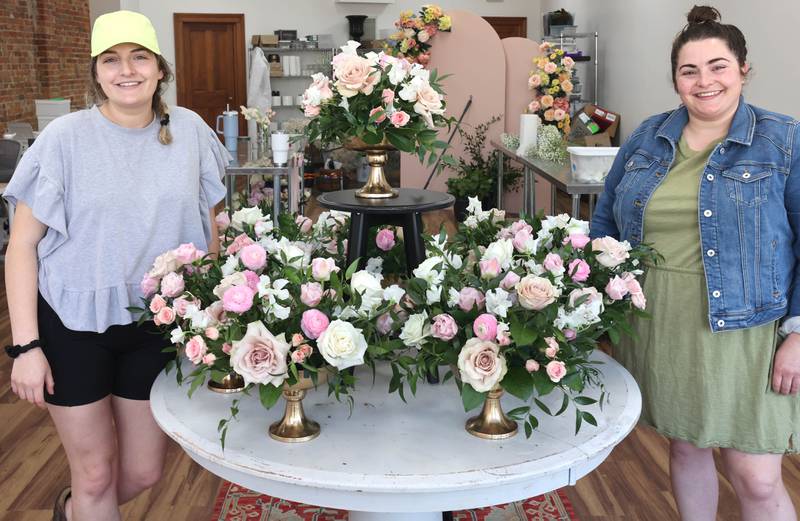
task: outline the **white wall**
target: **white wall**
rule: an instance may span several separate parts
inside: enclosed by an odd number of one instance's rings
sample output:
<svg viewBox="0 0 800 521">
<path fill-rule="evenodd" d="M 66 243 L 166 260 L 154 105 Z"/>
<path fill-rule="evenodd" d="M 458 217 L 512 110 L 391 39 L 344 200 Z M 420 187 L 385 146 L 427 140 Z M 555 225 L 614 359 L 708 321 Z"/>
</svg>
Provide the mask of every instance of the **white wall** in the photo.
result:
<svg viewBox="0 0 800 521">
<path fill-rule="evenodd" d="M 90 14 L 90 23 L 93 24 L 96 18 L 101 15 L 121 9 L 120 0 L 90 0 L 89 4 Z"/>
<path fill-rule="evenodd" d="M 168 61 L 174 63 L 174 44 L 173 13 L 243 13 L 245 17 L 245 33 L 249 43 L 251 34 L 269 34 L 278 29 L 297 29 L 300 37 L 309 34 L 332 34 L 337 45 L 343 44 L 348 38 L 346 14 L 363 14 L 376 18 L 376 32 L 379 37 L 381 30 L 393 30 L 393 24 L 402 10 L 410 9 L 416 11 L 426 2 L 418 0 L 397 0 L 391 4 L 337 3 L 333 0 L 229 0 L 225 2 L 218 0 L 137 0 L 138 10 L 150 18 L 156 28 L 162 53 Z M 483 16 L 528 16 L 529 37 L 538 39 L 541 29 L 540 0 L 510 0 L 488 3 L 484 0 L 444 0 L 436 3 L 446 10 L 451 9 L 467 10 Z M 168 103 L 176 103 L 176 94 L 173 85 L 165 96 Z"/>
<path fill-rule="evenodd" d="M 697 1 L 691 0 L 654 1 L 650 0 L 542 0 L 541 10 L 547 12 L 563 7 L 574 14 L 580 31 L 598 31 L 600 35 L 600 104 L 622 114 L 621 127 L 624 138 L 647 116 L 676 107 L 680 101 L 673 90 L 670 78 L 670 51 L 673 38 L 686 22 L 686 14 Z M 800 70 L 794 57 L 800 48 L 800 31 L 796 28 L 800 15 L 800 3 L 795 0 L 774 0 L 755 3 L 751 0 L 718 0 L 710 2 L 722 13 L 722 22 L 735 24 L 743 31 L 748 44 L 748 58 L 754 70 L 745 91 L 745 98 L 752 104 L 800 118 L 800 97 L 796 88 L 800 83 Z"/>
</svg>

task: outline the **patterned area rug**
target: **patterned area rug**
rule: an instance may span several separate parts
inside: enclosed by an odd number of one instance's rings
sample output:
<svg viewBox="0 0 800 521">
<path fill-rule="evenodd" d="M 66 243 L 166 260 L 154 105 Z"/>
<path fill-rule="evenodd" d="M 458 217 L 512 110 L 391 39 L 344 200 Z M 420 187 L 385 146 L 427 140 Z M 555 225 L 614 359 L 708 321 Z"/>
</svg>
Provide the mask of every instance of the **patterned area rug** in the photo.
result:
<svg viewBox="0 0 800 521">
<path fill-rule="evenodd" d="M 348 521 L 348 515 L 346 511 L 301 504 L 260 494 L 224 480 L 218 492 L 213 514 L 210 521 Z M 511 504 L 454 512 L 453 521 L 578 521 L 563 490 L 553 492 Z"/>
</svg>

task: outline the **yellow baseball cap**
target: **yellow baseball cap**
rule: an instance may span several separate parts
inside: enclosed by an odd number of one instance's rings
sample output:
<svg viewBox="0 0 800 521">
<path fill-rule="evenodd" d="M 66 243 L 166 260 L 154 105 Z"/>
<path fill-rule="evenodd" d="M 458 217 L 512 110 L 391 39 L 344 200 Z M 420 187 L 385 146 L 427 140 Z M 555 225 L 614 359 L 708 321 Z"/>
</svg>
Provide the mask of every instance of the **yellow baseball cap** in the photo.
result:
<svg viewBox="0 0 800 521">
<path fill-rule="evenodd" d="M 149 19 L 140 13 L 125 10 L 121 10 L 101 15 L 95 20 L 91 37 L 91 56 L 95 57 L 112 47 L 121 43 L 135 43 L 159 55 L 161 54 L 155 30 Z"/>
</svg>

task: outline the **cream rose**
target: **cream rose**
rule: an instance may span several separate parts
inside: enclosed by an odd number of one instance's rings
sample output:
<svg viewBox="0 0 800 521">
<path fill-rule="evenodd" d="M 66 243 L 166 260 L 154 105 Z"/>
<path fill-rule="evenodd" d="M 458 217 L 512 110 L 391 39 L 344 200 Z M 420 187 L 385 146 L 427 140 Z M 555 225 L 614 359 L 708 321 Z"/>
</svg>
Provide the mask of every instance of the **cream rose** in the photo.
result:
<svg viewBox="0 0 800 521">
<path fill-rule="evenodd" d="M 361 92 L 365 94 L 370 94 L 375 84 L 379 79 L 381 75 L 375 73 L 368 60 L 359 56 L 358 55 L 343 55 L 336 61 L 334 75 L 337 80 L 335 84 L 336 88 L 343 97 L 348 98 L 352 97 Z"/>
<path fill-rule="evenodd" d="M 598 252 L 597 259 L 602 265 L 609 268 L 613 268 L 624 262 L 629 256 L 630 244 L 626 241 L 621 242 L 609 236 L 599 238 L 592 240 L 592 251 Z"/>
<path fill-rule="evenodd" d="M 286 342 L 284 334 L 274 336 L 260 320 L 248 324 L 245 335 L 241 340 L 233 342 L 230 355 L 231 368 L 238 374 L 242 376 L 246 384 L 271 384 L 279 387 L 288 376 L 286 358 L 291 346 Z"/>
<path fill-rule="evenodd" d="M 516 289 L 520 305 L 527 309 L 540 310 L 555 301 L 558 294 L 557 288 L 546 278 L 530 275 L 522 278 L 517 284 Z"/>
<path fill-rule="evenodd" d="M 221 299 L 222 299 L 226 291 L 233 286 L 243 285 L 247 285 L 247 278 L 243 272 L 234 272 L 234 273 L 223 278 L 217 286 L 213 290 L 214 295 Z"/>
<path fill-rule="evenodd" d="M 340 320 L 333 320 L 317 340 L 317 346 L 325 361 L 339 370 L 362 364 L 367 345 L 361 329 L 355 328 L 351 323 Z"/>
<path fill-rule="evenodd" d="M 158 256 L 155 260 L 152 268 L 149 273 L 149 277 L 159 279 L 168 273 L 173 272 L 179 268 L 181 264 L 173 250 L 170 250 Z"/>
<path fill-rule="evenodd" d="M 458 366 L 462 382 L 469 384 L 478 392 L 485 392 L 490 390 L 501 381 L 507 371 L 506 358 L 500 354 L 498 345 L 490 341 L 484 341 L 473 337 L 467 341 L 460 351 L 458 358 Z"/>
</svg>

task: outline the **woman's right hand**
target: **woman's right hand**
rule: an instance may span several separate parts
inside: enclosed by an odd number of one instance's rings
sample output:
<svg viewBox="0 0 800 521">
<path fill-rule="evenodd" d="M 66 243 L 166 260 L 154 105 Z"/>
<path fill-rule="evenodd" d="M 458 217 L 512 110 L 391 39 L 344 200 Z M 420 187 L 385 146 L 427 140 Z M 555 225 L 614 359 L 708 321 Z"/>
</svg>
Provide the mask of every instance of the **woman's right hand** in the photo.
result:
<svg viewBox="0 0 800 521">
<path fill-rule="evenodd" d="M 11 389 L 21 399 L 26 400 L 43 409 L 45 408 L 44 394 L 45 386 L 48 393 L 52 395 L 54 391 L 54 382 L 49 364 L 41 348 L 35 348 L 22 354 L 14 360 L 11 375 Z"/>
</svg>

